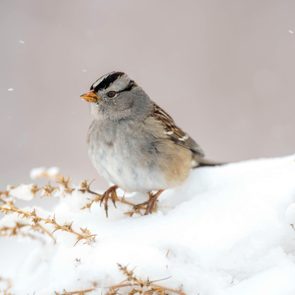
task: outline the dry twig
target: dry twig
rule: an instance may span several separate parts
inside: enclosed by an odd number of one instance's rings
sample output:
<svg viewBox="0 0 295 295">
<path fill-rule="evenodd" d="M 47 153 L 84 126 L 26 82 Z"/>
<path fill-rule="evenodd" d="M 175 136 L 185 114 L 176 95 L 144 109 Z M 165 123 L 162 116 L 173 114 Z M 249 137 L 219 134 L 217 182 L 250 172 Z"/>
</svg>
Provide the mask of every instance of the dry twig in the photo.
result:
<svg viewBox="0 0 295 295">
<path fill-rule="evenodd" d="M 9 194 L 9 191 L 7 190 L 5 191 L 0 191 L 0 201 L 1 203 L 5 203 L 7 198 L 8 198 Z"/>
<path fill-rule="evenodd" d="M 38 185 L 34 184 L 33 184 L 31 188 L 31 192 L 34 197 L 36 196 L 39 191 L 42 197 L 49 197 L 53 196 L 54 193 L 61 190 L 62 187 L 64 193 L 69 194 L 70 194 L 75 190 L 71 185 L 71 183 L 70 178 L 60 175 L 59 175 L 53 179 L 55 179 L 55 182 L 59 185 L 52 185 L 50 182 L 44 185 L 39 187 Z M 12 186 L 6 191 L 0 192 L 0 200 L 6 197 L 6 198 L 10 195 L 10 191 L 13 189 L 17 188 L 17 186 Z"/>
<path fill-rule="evenodd" d="M 38 238 L 40 241 L 39 237 L 27 231 L 24 231 L 24 229 L 28 228 L 34 231 L 34 232 L 38 232 L 42 234 L 49 236 L 56 244 L 56 240 L 52 233 L 51 233 L 44 227 L 41 224 L 37 223 L 30 224 L 28 223 L 23 223 L 16 221 L 14 226 L 1 226 L 0 229 L 0 236 L 6 237 L 11 236 L 9 237 L 18 236 L 29 237 L 29 238 L 37 240 Z M 45 241 L 40 240 L 43 242 Z"/>
<path fill-rule="evenodd" d="M 85 243 L 91 243 L 95 241 L 95 236 L 86 228 L 81 228 L 78 230 L 73 229 L 73 223 L 66 223 L 62 224 L 57 222 L 55 216 L 51 217 L 43 217 L 37 214 L 36 209 L 28 210 L 18 208 L 10 197 L 10 189 L 4 191 L 0 191 L 0 212 L 7 214 L 13 213 L 17 214 L 20 218 L 27 222 L 15 221 L 14 226 L 4 226 L 0 227 L 0 236 L 26 236 L 32 238 L 36 238 L 36 236 L 26 230 L 30 229 L 34 232 L 39 232 L 48 236 L 55 242 L 54 232 L 59 231 L 63 231 L 76 236 L 76 244 L 81 241 L 85 241 Z M 118 264 L 120 272 L 125 276 L 125 280 L 108 288 L 106 295 L 115 295 L 124 294 L 133 295 L 137 294 L 148 295 L 186 295 L 181 289 L 174 289 L 166 287 L 148 279 L 142 279 L 136 276 L 133 271 L 124 266 Z M 147 208 L 147 202 L 140 204 L 136 204 L 127 200 L 123 197 L 119 197 L 116 192 L 116 187 L 111 187 L 103 194 L 97 193 L 90 188 L 91 183 L 84 180 L 78 189 L 81 193 L 93 195 L 92 199 L 87 202 L 82 209 L 91 208 L 94 203 L 104 204 L 104 208 L 108 217 L 108 203 L 110 199 L 114 206 L 118 203 L 131 207 L 130 211 L 126 212 L 127 215 L 132 216 L 135 214 L 143 215 Z M 39 192 L 44 196 L 52 196 L 54 193 L 62 188 L 65 193 L 70 194 L 76 189 L 71 186 L 70 179 L 60 175 L 54 179 L 59 186 L 47 184 L 42 187 L 36 185 L 32 185 L 31 192 L 34 196 Z M 64 290 L 62 293 L 55 292 L 56 295 L 85 295 L 98 289 L 95 283 L 93 287 L 82 290 L 68 291 Z M 4 292 L 5 295 L 10 295 L 11 284 L 10 280 L 4 280 L 0 276 L 0 281 L 6 281 L 7 287 Z M 50 232 L 44 225 L 49 225 L 53 227 L 53 232 Z"/>
<path fill-rule="evenodd" d="M 38 192 L 40 189 L 42 193 L 42 196 L 49 197 L 53 195 L 53 193 L 54 193 L 60 190 L 60 188 L 62 188 L 64 193 L 68 194 L 72 194 L 72 193 L 75 189 L 72 187 L 70 178 L 62 175 L 59 175 L 55 177 L 55 182 L 60 186 L 55 186 L 50 183 L 47 184 L 40 188 L 38 188 Z"/>
<path fill-rule="evenodd" d="M 100 203 L 100 205 L 104 204 L 104 208 L 106 213 L 107 218 L 108 216 L 108 201 L 111 200 L 115 208 L 117 202 L 128 206 L 132 209 L 125 213 L 127 215 L 131 217 L 135 214 L 143 215 L 146 211 L 146 203 L 138 204 L 132 203 L 134 202 L 129 201 L 123 196 L 124 197 L 119 197 L 116 192 L 116 186 L 110 187 L 105 193 L 101 194 L 98 193 L 94 191 L 90 188 L 91 182 L 90 183 L 86 180 L 84 180 L 81 184 L 79 190 L 80 192 L 84 193 L 88 193 L 94 196 L 91 200 L 84 205 L 81 209 L 90 209 L 94 203 Z"/>
<path fill-rule="evenodd" d="M 62 293 L 56 292 L 55 291 L 55 295 L 84 295 L 92 292 L 96 290 L 96 287 L 94 287 L 90 288 L 81 290 L 69 291 L 63 290 L 63 292 Z"/>
<path fill-rule="evenodd" d="M 60 189 L 57 187 L 55 187 L 50 184 L 46 184 L 45 187 L 44 185 L 42 189 L 41 187 L 42 192 L 42 196 L 48 197 L 52 196 L 54 192 L 58 191 Z"/>
<path fill-rule="evenodd" d="M 32 192 L 33 196 L 37 196 L 35 195 L 42 189 L 40 188 L 35 184 L 33 184 L 31 190 L 31 194 Z"/>
<path fill-rule="evenodd" d="M 28 219 L 33 222 L 34 225 L 44 230 L 44 227 L 39 223 L 49 224 L 53 226 L 54 230 L 53 232 L 59 231 L 63 231 L 67 232 L 76 236 L 76 241 L 75 246 L 79 242 L 83 240 L 87 243 L 91 243 L 95 241 L 95 235 L 91 234 L 91 232 L 86 228 L 82 228 L 78 231 L 74 230 L 72 226 L 73 223 L 69 223 L 61 224 L 56 221 L 55 217 L 47 217 L 45 218 L 37 215 L 35 208 L 31 211 L 27 211 L 19 208 L 15 206 L 15 204 L 11 201 L 10 201 L 0 206 L 0 212 L 6 214 L 13 213 L 17 213 L 20 217 L 24 219 Z"/>
<path fill-rule="evenodd" d="M 161 285 L 156 283 L 161 280 L 153 281 L 146 279 L 142 279 L 136 276 L 133 270 L 130 270 L 125 266 L 118 264 L 119 271 L 125 276 L 126 279 L 119 283 L 108 288 L 108 289 L 105 295 L 120 295 L 124 294 L 133 295 L 139 294 L 144 295 L 187 295 L 180 289 L 176 289 L 165 287 Z M 98 286 L 95 282 L 92 288 L 82 290 L 68 291 L 65 290 L 61 293 L 55 291 L 55 295 L 84 295 L 96 291 Z"/>
<path fill-rule="evenodd" d="M 60 176 L 58 177 L 56 182 L 61 185 L 64 189 L 64 192 L 70 194 L 75 190 L 71 185 L 71 179 L 68 177 L 62 176 Z"/>
<path fill-rule="evenodd" d="M 98 203 L 103 206 L 108 217 L 109 201 L 111 200 L 115 208 L 116 207 L 116 203 L 120 203 L 129 207 L 131 209 L 124 213 L 130 217 L 136 214 L 144 215 L 147 210 L 148 202 L 146 202 L 139 204 L 134 203 L 128 200 L 124 197 L 119 197 L 116 192 L 116 186 L 110 187 L 105 193 L 101 194 L 94 191 L 90 188 L 91 183 L 86 180 L 82 181 L 78 189 L 74 188 L 71 184 L 70 178 L 59 174 L 52 179 L 59 185 L 55 185 L 48 183 L 43 186 L 39 186 L 35 184 L 32 185 L 31 192 L 34 197 L 39 193 L 44 197 L 51 197 L 56 192 L 61 190 L 66 194 L 72 194 L 76 190 L 77 190 L 85 194 L 86 193 L 90 194 L 94 197 L 88 201 L 83 207 L 82 209 L 90 209 L 94 203 Z M 5 199 L 9 196 L 10 190 L 18 186 L 11 186 L 7 191 L 1 192 L 0 190 L 0 202 L 5 204 Z"/>
<path fill-rule="evenodd" d="M 137 294 L 150 295 L 167 295 L 171 294 L 186 295 L 181 289 L 174 289 L 163 286 L 155 283 L 157 281 L 151 281 L 148 279 L 145 280 L 140 278 L 135 275 L 133 270 L 130 270 L 125 266 L 118 264 L 119 269 L 122 274 L 127 278 L 120 283 L 112 286 L 107 291 L 106 295 L 113 295 L 126 294 L 133 295 Z M 129 290 L 126 289 L 129 288 Z M 120 293 L 123 292 L 125 293 Z"/>
</svg>

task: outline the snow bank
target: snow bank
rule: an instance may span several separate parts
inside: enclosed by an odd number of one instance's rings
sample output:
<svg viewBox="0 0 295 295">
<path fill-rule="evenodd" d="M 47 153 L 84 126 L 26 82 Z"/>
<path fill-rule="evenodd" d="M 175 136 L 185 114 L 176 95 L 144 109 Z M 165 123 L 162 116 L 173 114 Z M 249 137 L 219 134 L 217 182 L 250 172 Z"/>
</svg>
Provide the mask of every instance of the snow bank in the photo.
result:
<svg viewBox="0 0 295 295">
<path fill-rule="evenodd" d="M 81 210 L 89 195 L 77 191 L 60 197 L 58 204 L 52 212 L 47 212 L 61 222 L 73 222 L 73 226 L 87 227 L 92 233 L 96 234 L 96 242 L 89 245 L 81 243 L 74 246 L 74 240 L 68 233 L 56 232 L 57 243 L 32 241 L 28 244 L 28 239 L 1 238 L 0 245 L 7 244 L 0 256 L 1 261 L 0 276 L 12 276 L 14 294 L 45 294 L 90 288 L 95 281 L 97 287 L 91 294 L 104 294 L 109 287 L 125 279 L 118 270 L 117 263 L 134 268 L 138 276 L 152 280 L 162 280 L 158 283 L 176 289 L 182 286 L 182 290 L 189 295 L 263 295 L 295 295 L 295 232 L 290 224 L 295 222 L 295 156 L 285 158 L 248 161 L 211 168 L 201 168 L 193 171 L 185 184 L 174 190 L 166 191 L 160 198 L 158 212 L 152 215 L 128 217 L 122 213 L 126 211 L 126 206 L 118 204 L 117 209 L 110 205 L 109 218 L 106 218 L 104 210 L 96 203 L 92 205 L 91 210 Z M 10 249 L 5 239 L 10 239 L 14 246 Z M 23 248 L 23 256 L 12 252 Z"/>
</svg>

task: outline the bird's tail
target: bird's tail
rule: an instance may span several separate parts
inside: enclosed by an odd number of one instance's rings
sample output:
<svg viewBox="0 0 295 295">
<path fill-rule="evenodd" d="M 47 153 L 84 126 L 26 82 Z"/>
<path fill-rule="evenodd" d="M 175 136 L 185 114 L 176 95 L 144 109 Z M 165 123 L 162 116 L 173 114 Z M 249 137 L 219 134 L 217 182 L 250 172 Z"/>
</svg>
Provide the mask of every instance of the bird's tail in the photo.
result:
<svg viewBox="0 0 295 295">
<path fill-rule="evenodd" d="M 223 162 L 219 162 L 210 160 L 204 158 L 199 158 L 196 162 L 196 166 L 195 164 L 193 168 L 204 167 L 210 167 L 219 166 L 227 164 L 228 163 Z"/>
</svg>

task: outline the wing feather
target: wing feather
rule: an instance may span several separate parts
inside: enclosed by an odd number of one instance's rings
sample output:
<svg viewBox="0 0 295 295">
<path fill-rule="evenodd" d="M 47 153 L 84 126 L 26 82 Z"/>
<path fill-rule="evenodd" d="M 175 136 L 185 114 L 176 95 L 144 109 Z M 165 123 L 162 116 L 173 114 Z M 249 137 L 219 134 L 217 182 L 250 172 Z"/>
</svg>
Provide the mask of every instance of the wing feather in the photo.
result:
<svg viewBox="0 0 295 295">
<path fill-rule="evenodd" d="M 151 115 L 154 118 L 159 121 L 163 125 L 165 134 L 173 141 L 177 144 L 182 146 L 190 150 L 195 154 L 200 157 L 204 157 L 204 153 L 199 145 L 186 133 L 176 125 L 172 117 L 168 114 L 160 107 L 156 104 L 154 102 L 153 107 L 153 109 Z"/>
</svg>

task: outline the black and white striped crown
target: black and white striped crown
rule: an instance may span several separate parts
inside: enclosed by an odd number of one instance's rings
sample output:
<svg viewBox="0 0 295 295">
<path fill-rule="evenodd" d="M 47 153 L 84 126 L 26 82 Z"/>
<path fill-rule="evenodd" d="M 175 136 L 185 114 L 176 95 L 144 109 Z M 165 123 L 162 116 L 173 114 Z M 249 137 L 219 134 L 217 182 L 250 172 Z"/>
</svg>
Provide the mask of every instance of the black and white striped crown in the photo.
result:
<svg viewBox="0 0 295 295">
<path fill-rule="evenodd" d="M 117 91 L 126 91 L 130 90 L 136 85 L 134 81 L 129 78 L 125 73 L 117 71 L 115 71 L 104 75 L 97 80 L 91 85 L 90 90 L 94 90 L 96 92 L 108 89 L 108 88 L 112 87 Z"/>
</svg>

